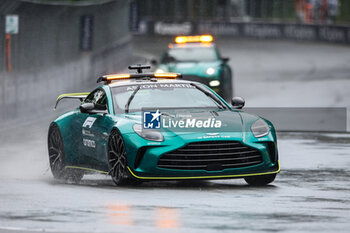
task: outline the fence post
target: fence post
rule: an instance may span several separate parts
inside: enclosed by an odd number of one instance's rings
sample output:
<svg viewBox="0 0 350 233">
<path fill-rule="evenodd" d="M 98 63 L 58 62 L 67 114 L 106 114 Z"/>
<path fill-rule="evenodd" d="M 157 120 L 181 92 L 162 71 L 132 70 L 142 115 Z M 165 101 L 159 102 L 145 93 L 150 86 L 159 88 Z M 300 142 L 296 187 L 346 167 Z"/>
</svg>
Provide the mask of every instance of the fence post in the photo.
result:
<svg viewBox="0 0 350 233">
<path fill-rule="evenodd" d="M 7 72 L 11 72 L 12 68 L 11 59 L 11 35 L 7 33 L 6 36 L 5 40 L 6 54 L 6 68 Z"/>
</svg>

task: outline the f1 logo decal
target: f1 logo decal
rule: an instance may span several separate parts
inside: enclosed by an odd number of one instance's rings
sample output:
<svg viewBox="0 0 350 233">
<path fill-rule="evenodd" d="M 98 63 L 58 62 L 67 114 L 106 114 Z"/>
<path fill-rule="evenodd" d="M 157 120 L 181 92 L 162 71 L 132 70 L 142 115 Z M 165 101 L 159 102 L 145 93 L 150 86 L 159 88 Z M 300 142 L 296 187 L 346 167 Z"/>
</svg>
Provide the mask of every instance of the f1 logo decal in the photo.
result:
<svg viewBox="0 0 350 233">
<path fill-rule="evenodd" d="M 96 118 L 92 117 L 87 117 L 84 123 L 83 122 L 83 127 L 86 128 L 91 128 L 96 120 Z"/>
</svg>

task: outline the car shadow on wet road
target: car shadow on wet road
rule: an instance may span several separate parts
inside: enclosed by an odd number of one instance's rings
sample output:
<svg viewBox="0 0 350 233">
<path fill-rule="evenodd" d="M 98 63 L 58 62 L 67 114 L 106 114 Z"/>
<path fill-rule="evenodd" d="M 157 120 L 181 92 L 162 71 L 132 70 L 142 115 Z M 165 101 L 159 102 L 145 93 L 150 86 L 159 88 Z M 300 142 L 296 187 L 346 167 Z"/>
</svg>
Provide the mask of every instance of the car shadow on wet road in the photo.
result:
<svg viewBox="0 0 350 233">
<path fill-rule="evenodd" d="M 78 183 L 71 182 L 67 181 L 62 181 L 51 179 L 48 181 L 50 185 L 71 185 L 81 187 L 87 187 L 101 189 L 111 189 L 120 190 L 135 189 L 140 190 L 161 189 L 188 190 L 215 190 L 219 189 L 223 190 L 232 189 L 238 190 L 261 189 L 270 189 L 270 190 L 279 188 L 273 184 L 262 186 L 253 186 L 240 182 L 236 179 L 217 180 L 198 180 L 164 181 L 147 181 L 140 183 L 136 183 L 128 184 L 121 186 L 115 186 L 112 180 L 107 177 L 104 179 L 97 179 L 83 178 L 83 180 Z"/>
</svg>

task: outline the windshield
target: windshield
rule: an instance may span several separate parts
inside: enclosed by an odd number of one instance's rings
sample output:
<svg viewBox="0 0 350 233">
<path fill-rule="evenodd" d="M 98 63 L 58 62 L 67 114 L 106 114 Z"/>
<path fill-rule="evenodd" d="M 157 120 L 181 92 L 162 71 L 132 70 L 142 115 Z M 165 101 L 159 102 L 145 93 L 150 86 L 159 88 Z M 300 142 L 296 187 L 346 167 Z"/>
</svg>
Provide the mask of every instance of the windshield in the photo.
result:
<svg viewBox="0 0 350 233">
<path fill-rule="evenodd" d="M 144 108 L 218 108 L 218 104 L 216 101 L 194 86 L 187 83 L 158 83 L 154 84 L 145 84 L 125 86 L 115 87 L 112 88 L 114 106 L 117 113 L 122 113 L 126 112 L 126 106 L 129 112 L 141 111 Z M 128 100 L 132 98 L 132 102 Z"/>
<path fill-rule="evenodd" d="M 199 46 L 197 47 L 187 47 L 175 48 L 168 50 L 164 57 L 163 58 L 161 63 L 178 62 L 188 62 L 211 61 L 215 61 L 217 60 L 217 56 L 214 47 L 210 46 L 211 47 L 203 47 Z"/>
</svg>

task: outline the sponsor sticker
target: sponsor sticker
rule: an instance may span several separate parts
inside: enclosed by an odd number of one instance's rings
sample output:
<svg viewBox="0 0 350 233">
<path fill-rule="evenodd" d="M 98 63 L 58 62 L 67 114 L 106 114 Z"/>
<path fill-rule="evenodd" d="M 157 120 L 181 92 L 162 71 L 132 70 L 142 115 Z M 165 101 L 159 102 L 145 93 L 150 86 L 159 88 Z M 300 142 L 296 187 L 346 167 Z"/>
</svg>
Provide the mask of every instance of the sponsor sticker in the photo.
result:
<svg viewBox="0 0 350 233">
<path fill-rule="evenodd" d="M 190 115 L 185 115 L 181 114 L 180 117 L 175 117 L 172 115 L 167 113 L 163 113 L 158 109 L 155 111 L 143 111 L 143 129 L 161 129 L 159 128 L 167 129 L 165 128 L 174 129 L 202 129 L 215 128 L 219 129 L 223 125 L 221 120 L 218 120 L 213 117 L 204 118 L 200 117 L 195 118 Z M 162 115 L 167 116 L 162 118 Z"/>
<path fill-rule="evenodd" d="M 143 115 L 143 127 L 146 129 L 154 129 L 161 128 L 161 114 L 158 109 L 157 111 L 153 112 L 149 111 L 150 112 L 144 112 Z"/>
<path fill-rule="evenodd" d="M 87 117 L 85 121 L 86 122 L 84 122 L 82 127 L 87 128 L 91 128 L 96 120 L 96 118 L 92 117 Z"/>
<path fill-rule="evenodd" d="M 96 146 L 96 144 L 94 140 L 87 139 L 83 138 L 83 145 L 86 147 L 95 148 Z"/>
</svg>

